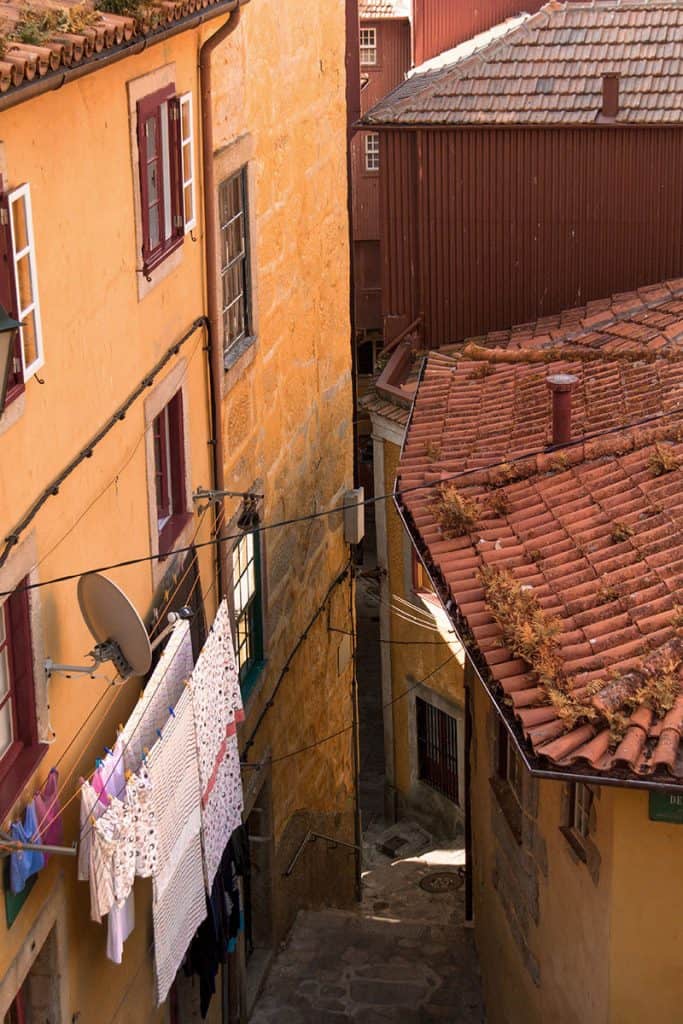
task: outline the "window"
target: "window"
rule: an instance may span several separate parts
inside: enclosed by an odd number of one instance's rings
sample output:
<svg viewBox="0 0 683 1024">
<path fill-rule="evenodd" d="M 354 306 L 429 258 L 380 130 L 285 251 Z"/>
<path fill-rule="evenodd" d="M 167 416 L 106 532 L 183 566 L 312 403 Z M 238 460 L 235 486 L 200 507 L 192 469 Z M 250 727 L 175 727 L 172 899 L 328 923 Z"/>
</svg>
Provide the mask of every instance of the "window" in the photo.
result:
<svg viewBox="0 0 683 1024">
<path fill-rule="evenodd" d="M 259 534 L 248 533 L 241 537 L 233 549 L 233 591 L 236 628 L 236 656 L 243 696 L 246 698 L 263 664 L 263 640 L 260 569 L 260 549 Z"/>
<path fill-rule="evenodd" d="M 7 311 L 23 324 L 15 342 L 16 349 L 7 384 L 6 405 L 24 391 L 24 384 L 44 364 L 35 243 L 34 239 L 30 187 L 27 183 L 18 188 L 0 196 L 0 301 Z"/>
<path fill-rule="evenodd" d="M 561 830 L 574 850 L 582 860 L 587 861 L 586 851 L 590 845 L 590 820 L 593 801 L 593 793 L 589 787 L 581 783 L 574 783 L 567 786 L 565 809 L 565 824 L 561 826 Z"/>
<path fill-rule="evenodd" d="M 420 698 L 416 698 L 417 747 L 418 751 L 418 777 L 457 804 L 459 803 L 457 750 L 457 723 L 456 719 Z"/>
<path fill-rule="evenodd" d="M 373 27 L 371 28 L 360 28 L 360 61 L 361 65 L 377 65 L 377 29 Z"/>
<path fill-rule="evenodd" d="M 379 133 L 367 133 L 364 138 L 365 148 L 365 171 L 372 172 L 378 171 L 380 167 L 379 156 Z"/>
<path fill-rule="evenodd" d="M 432 592 L 432 586 L 426 571 L 414 548 L 411 547 L 412 575 L 412 585 L 415 593 Z"/>
<path fill-rule="evenodd" d="M 32 650 L 29 613 L 28 592 L 23 588 L 29 582 L 26 577 L 0 608 L 0 783 L 4 782 L 19 758 L 33 766 L 37 760 L 38 749 Z M 3 792 L 0 801 L 0 817 L 6 810 Z"/>
<path fill-rule="evenodd" d="M 185 481 L 184 436 L 183 423 L 182 392 L 178 391 L 153 422 L 155 488 L 156 500 L 157 524 L 159 535 L 159 553 L 166 554 L 170 551 L 175 540 L 191 517 L 187 511 L 187 499 Z"/>
<path fill-rule="evenodd" d="M 228 351 L 249 335 L 251 327 L 248 222 L 246 167 L 242 169 L 219 185 L 219 200 L 223 328 L 224 352 Z"/>
<path fill-rule="evenodd" d="M 195 163 L 194 152 L 193 111 L 192 94 L 188 92 L 180 96 L 179 104 L 180 112 L 180 135 L 184 230 L 186 234 L 196 226 L 196 219 L 194 175 L 194 167 Z"/>
<path fill-rule="evenodd" d="M 504 723 L 498 720 L 496 775 L 491 781 L 501 807 L 517 841 L 521 843 L 522 831 L 523 789 L 523 778 L 524 766 Z"/>
<path fill-rule="evenodd" d="M 192 114 L 191 96 L 176 97 L 174 84 L 169 84 L 137 102 L 137 118 L 142 226 L 142 254 L 144 271 L 149 272 L 182 243 L 188 217 L 191 225 L 195 214 Z"/>
</svg>

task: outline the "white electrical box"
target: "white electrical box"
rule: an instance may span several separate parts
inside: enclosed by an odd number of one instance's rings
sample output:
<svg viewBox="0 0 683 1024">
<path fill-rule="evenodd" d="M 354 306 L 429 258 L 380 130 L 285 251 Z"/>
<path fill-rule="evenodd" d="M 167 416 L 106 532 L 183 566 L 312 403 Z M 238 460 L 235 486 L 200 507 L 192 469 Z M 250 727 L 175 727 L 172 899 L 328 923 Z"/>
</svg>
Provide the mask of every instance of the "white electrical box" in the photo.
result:
<svg viewBox="0 0 683 1024">
<path fill-rule="evenodd" d="M 359 544 L 363 539 L 365 531 L 364 487 L 359 488 L 345 492 L 343 501 L 344 509 L 344 529 L 345 541 L 352 545 Z"/>
</svg>

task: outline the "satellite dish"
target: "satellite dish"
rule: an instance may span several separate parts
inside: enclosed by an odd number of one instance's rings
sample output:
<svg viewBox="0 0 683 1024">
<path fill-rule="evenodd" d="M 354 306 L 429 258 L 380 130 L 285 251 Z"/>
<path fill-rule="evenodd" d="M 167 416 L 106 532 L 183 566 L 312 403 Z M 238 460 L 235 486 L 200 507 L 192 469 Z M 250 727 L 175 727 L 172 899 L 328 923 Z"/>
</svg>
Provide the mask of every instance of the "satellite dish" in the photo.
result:
<svg viewBox="0 0 683 1024">
<path fill-rule="evenodd" d="M 105 662 L 112 661 L 123 681 L 134 675 L 144 675 L 150 670 L 152 656 L 152 650 L 146 629 L 136 610 L 125 594 L 113 581 L 98 573 L 89 573 L 80 577 L 77 589 L 78 600 L 84 620 L 96 643 L 89 655 L 94 660 L 91 666 L 58 665 L 47 659 L 45 665 L 48 674 L 56 672 L 93 674 L 93 669 Z"/>
<path fill-rule="evenodd" d="M 92 654 L 99 661 L 112 661 L 123 678 L 133 675 L 144 675 L 150 669 L 152 656 L 150 642 L 144 625 L 135 608 L 124 593 L 113 581 L 98 573 L 89 573 L 80 577 L 77 590 L 78 600 L 84 620 L 97 643 Z"/>
</svg>

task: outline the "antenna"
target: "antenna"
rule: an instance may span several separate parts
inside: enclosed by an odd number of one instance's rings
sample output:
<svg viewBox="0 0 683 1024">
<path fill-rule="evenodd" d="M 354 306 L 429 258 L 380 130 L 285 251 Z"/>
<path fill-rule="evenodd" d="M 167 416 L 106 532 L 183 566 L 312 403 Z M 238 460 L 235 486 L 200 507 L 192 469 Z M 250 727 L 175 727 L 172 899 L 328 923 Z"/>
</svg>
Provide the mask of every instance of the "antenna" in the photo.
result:
<svg viewBox="0 0 683 1024">
<path fill-rule="evenodd" d="M 152 650 L 145 626 L 135 608 L 121 589 L 111 580 L 99 573 L 88 573 L 79 578 L 77 590 L 78 601 L 83 618 L 96 643 L 87 656 L 92 658 L 92 664 L 85 666 L 57 664 L 46 658 L 45 667 L 48 677 L 57 672 L 68 675 L 78 673 L 93 676 L 95 668 L 106 662 L 113 662 L 122 681 L 134 675 L 145 675 L 151 666 Z"/>
</svg>

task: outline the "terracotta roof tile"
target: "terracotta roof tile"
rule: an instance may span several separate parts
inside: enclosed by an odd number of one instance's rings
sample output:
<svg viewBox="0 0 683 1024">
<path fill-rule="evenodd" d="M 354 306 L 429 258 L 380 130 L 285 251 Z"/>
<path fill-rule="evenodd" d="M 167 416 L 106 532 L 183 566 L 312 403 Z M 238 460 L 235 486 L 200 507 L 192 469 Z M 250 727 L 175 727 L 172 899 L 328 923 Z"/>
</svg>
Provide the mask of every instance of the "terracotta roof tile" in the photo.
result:
<svg viewBox="0 0 683 1024">
<path fill-rule="evenodd" d="M 683 108 L 677 100 L 683 78 L 683 4 L 678 0 L 594 0 L 590 3 L 559 3 L 552 0 L 536 14 L 511 21 L 504 31 L 492 34 L 475 52 L 459 49 L 448 51 L 421 67 L 365 115 L 365 123 L 490 124 L 593 124 L 602 121 L 602 86 L 604 74 L 619 75 L 619 106 L 616 123 L 683 123 Z"/>
<path fill-rule="evenodd" d="M 455 624 L 470 631 L 504 707 L 510 708 L 532 755 L 540 763 L 560 768 L 587 765 L 597 774 L 659 776 L 683 785 L 683 689 L 683 616 L 677 605 L 683 582 L 683 462 L 683 347 L 670 339 L 653 351 L 651 333 L 640 331 L 645 317 L 671 328 L 683 324 L 683 309 L 672 284 L 663 284 L 549 319 L 558 332 L 551 337 L 547 320 L 429 355 L 424 366 L 400 466 L 399 490 L 406 517 L 453 606 Z M 481 570 L 505 570 L 530 591 L 545 614 L 558 617 L 557 653 L 566 692 L 594 710 L 574 718 L 562 716 L 530 663 L 516 655 L 489 605 Z M 457 492 L 477 504 L 476 522 L 464 536 L 450 537 L 439 524 L 436 487 L 429 485 L 458 473 Z M 572 444 L 551 449 L 551 398 L 545 378 L 552 372 L 571 372 L 579 378 L 573 394 Z M 642 687 L 670 672 L 674 696 L 652 706 Z M 618 359 L 606 346 L 606 338 L 628 338 L 627 354 Z M 591 322 L 567 341 L 567 327 L 583 320 Z M 520 347 L 519 338 L 540 338 L 538 350 Z M 426 457 L 427 445 L 440 452 L 437 460 Z M 537 350 L 551 361 L 534 362 Z M 579 344 L 586 349 L 582 360 L 575 357 Z"/>
<path fill-rule="evenodd" d="M 0 36 L 0 94 L 17 89 L 37 78 L 62 74 L 64 69 L 92 61 L 92 71 L 97 68 L 96 59 L 103 51 L 133 43 L 140 36 L 148 37 L 148 45 L 153 44 L 155 34 L 175 23 L 181 30 L 183 21 L 202 8 L 215 7 L 217 16 L 227 6 L 223 0 L 149 0 L 135 14 L 121 15 L 97 9 L 90 0 L 18 0 L 14 3 L 0 0 L 0 18 L 2 25 Z"/>
</svg>

